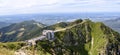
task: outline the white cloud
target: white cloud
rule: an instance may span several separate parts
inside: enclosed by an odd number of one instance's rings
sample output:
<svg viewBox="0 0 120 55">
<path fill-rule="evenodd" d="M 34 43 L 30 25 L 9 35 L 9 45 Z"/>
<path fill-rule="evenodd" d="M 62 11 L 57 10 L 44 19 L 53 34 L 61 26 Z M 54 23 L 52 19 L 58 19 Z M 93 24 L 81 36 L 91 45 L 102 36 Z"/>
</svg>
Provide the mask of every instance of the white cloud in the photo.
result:
<svg viewBox="0 0 120 55">
<path fill-rule="evenodd" d="M 119 11 L 120 13 L 119 8 L 120 10 L 119 6 L 120 8 L 120 0 L 0 0 L 0 11 L 1 15 L 4 14 L 10 14 L 14 13 L 12 14 L 27 13 L 34 13 L 39 12 L 37 13 L 44 12 L 42 13 L 47 12 L 84 12 L 82 11 L 87 12 L 95 12 L 93 11 L 97 12 L 108 11 L 108 12 L 111 11 L 115 12 L 113 11 Z"/>
<path fill-rule="evenodd" d="M 56 2 L 56 0 L 50 0 L 52 1 L 46 0 L 41 0 L 43 1 L 39 0 L 1 0 L 0 7 L 3 8 L 1 7 L 5 8 L 3 7 L 14 8 L 19 8 L 30 7 L 38 5 L 41 5 L 52 4 Z"/>
</svg>

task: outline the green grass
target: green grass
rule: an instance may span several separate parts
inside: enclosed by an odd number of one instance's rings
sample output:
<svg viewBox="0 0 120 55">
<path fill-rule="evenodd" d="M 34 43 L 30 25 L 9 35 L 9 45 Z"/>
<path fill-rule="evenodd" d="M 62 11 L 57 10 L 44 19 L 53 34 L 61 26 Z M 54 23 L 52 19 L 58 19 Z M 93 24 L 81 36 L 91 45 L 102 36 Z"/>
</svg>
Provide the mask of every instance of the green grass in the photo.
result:
<svg viewBox="0 0 120 55">
<path fill-rule="evenodd" d="M 0 55 L 14 55 L 14 50 L 12 50 L 4 48 L 0 48 Z"/>
<path fill-rule="evenodd" d="M 107 40 L 105 37 L 105 35 L 102 29 L 101 30 L 101 26 L 102 24 L 98 22 L 99 23 L 92 23 L 95 24 L 91 27 L 92 29 L 92 33 L 91 31 L 93 42 L 93 46 L 91 46 L 91 51 L 90 49 L 91 55 L 98 55 L 100 53 L 98 52 L 102 50 L 98 50 L 105 47 L 103 46 L 106 46 Z M 105 49 L 104 48 L 104 50 L 105 50 Z"/>
<path fill-rule="evenodd" d="M 6 43 L 0 43 L 0 55 L 14 55 L 14 52 L 19 49 L 24 45 L 26 44 L 22 42 L 8 42 Z"/>
</svg>

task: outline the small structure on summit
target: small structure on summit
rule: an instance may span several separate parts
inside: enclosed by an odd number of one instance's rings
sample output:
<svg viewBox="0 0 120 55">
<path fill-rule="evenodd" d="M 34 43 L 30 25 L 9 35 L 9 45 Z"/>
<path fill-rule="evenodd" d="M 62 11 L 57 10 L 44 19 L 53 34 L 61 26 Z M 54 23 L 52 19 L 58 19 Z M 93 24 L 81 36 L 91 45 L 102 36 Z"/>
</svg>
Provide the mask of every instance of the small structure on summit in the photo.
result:
<svg viewBox="0 0 120 55">
<path fill-rule="evenodd" d="M 28 40 L 25 41 L 27 42 L 29 46 L 36 45 L 36 41 L 42 40 L 46 38 L 48 38 L 46 39 L 50 41 L 54 40 L 54 31 L 52 30 L 43 30 L 42 35 L 38 37 Z"/>
<path fill-rule="evenodd" d="M 43 35 L 47 37 L 48 40 L 53 40 L 54 38 L 54 31 L 52 30 L 44 30 L 43 33 Z"/>
</svg>

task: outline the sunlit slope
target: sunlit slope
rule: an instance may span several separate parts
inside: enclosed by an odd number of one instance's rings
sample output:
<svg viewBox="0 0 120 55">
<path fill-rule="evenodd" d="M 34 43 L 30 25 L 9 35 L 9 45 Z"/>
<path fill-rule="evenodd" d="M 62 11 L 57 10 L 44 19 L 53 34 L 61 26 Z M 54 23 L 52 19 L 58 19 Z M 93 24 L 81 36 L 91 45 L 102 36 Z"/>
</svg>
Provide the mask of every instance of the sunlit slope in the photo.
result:
<svg viewBox="0 0 120 55">
<path fill-rule="evenodd" d="M 33 32 L 38 29 L 44 28 L 46 26 L 43 24 L 32 20 L 30 21 L 25 21 L 20 23 L 16 23 L 9 26 L 5 27 L 1 29 L 0 30 L 0 41 L 3 42 L 8 42 L 11 41 L 9 42 L 14 41 L 18 41 L 25 40 L 29 39 L 33 37 L 34 36 L 29 33 Z"/>
<path fill-rule="evenodd" d="M 81 21 L 73 24 L 74 23 L 68 23 L 66 27 L 65 28 L 61 28 L 57 30 L 62 30 L 55 33 L 55 35 L 56 40 L 53 41 L 55 42 L 42 41 L 44 42 L 37 42 L 39 43 L 38 46 L 41 46 L 43 50 L 51 54 L 61 55 L 65 55 L 63 54 L 68 55 L 96 55 L 103 54 L 101 55 L 106 54 L 104 55 L 111 54 L 117 54 L 118 52 L 120 39 L 120 35 L 116 32 L 111 29 L 103 24 L 104 23 L 98 22 L 93 22 L 89 20 L 83 20 L 85 21 L 78 20 L 76 21 Z M 70 25 L 71 24 L 73 25 Z"/>
</svg>

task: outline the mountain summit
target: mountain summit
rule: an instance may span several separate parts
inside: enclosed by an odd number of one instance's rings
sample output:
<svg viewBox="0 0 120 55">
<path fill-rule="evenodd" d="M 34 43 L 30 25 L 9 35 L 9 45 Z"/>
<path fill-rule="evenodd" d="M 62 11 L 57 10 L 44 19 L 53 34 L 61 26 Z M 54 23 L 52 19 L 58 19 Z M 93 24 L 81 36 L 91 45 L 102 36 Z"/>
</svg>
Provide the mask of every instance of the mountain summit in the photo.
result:
<svg viewBox="0 0 120 55">
<path fill-rule="evenodd" d="M 48 28 L 50 28 L 54 30 L 62 30 L 55 33 L 55 39 L 54 41 L 49 43 L 50 42 L 39 42 L 38 40 L 38 44 L 37 46 L 43 47 L 41 48 L 45 50 L 44 51 L 50 54 L 61 55 L 110 55 L 114 54 L 119 55 L 120 53 L 119 49 L 120 51 L 119 45 L 120 47 L 119 43 L 120 45 L 120 34 L 116 32 L 102 23 L 100 22 L 93 22 L 87 19 L 85 20 L 77 20 L 73 22 L 67 23 L 61 23 L 63 24 L 59 23 L 54 25 Z M 41 49 L 40 51 L 42 51 Z"/>
</svg>

